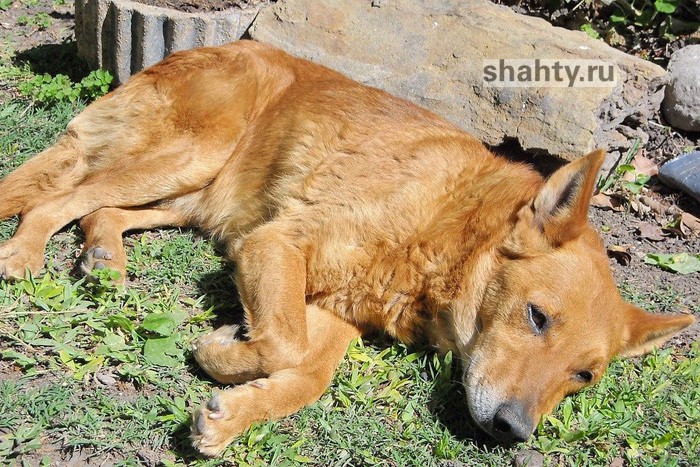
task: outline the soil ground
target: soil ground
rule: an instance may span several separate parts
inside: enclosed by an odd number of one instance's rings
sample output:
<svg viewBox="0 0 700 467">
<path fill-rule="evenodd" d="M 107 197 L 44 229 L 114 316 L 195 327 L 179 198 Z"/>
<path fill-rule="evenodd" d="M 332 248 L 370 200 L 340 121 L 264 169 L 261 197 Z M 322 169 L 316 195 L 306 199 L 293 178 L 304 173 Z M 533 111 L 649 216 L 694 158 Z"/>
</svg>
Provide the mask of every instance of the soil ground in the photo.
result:
<svg viewBox="0 0 700 467">
<path fill-rule="evenodd" d="M 175 9 L 181 11 L 193 13 L 195 12 L 216 11 L 221 11 L 234 8 L 243 8 L 252 7 L 264 4 L 270 3 L 270 0 L 135 0 L 137 2 L 153 6 Z"/>
</svg>

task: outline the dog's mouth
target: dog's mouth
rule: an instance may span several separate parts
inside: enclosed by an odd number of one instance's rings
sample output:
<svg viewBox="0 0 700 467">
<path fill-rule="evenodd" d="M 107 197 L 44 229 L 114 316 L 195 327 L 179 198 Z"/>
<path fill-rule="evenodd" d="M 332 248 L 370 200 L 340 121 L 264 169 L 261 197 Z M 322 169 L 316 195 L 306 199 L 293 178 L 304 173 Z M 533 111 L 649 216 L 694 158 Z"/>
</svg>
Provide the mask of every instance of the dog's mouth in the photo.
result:
<svg viewBox="0 0 700 467">
<path fill-rule="evenodd" d="M 474 356 L 464 370 L 462 381 L 466 394 L 468 407 L 471 417 L 482 430 L 492 436 L 492 421 L 498 407 L 502 399 L 500 393 L 490 385 L 485 384 L 484 378 L 480 376 L 476 370 L 475 365 L 477 359 Z"/>
<path fill-rule="evenodd" d="M 466 391 L 469 410 L 472 418 L 479 427 L 483 431 L 501 444 L 509 445 L 526 441 L 533 433 L 535 426 L 524 405 L 518 400 L 506 397 L 492 385 L 484 384 L 483 379 L 473 374 L 467 368 L 464 373 L 463 382 Z"/>
</svg>

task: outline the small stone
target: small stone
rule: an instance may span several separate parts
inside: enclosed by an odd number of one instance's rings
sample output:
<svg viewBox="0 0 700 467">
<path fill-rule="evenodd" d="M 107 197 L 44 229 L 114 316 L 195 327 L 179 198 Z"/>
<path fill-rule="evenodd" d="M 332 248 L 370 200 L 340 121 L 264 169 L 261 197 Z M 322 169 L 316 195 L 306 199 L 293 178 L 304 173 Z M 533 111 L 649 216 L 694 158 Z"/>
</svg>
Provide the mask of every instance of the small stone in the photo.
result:
<svg viewBox="0 0 700 467">
<path fill-rule="evenodd" d="M 659 170 L 659 178 L 666 184 L 672 187 L 682 190 L 690 195 L 700 202 L 700 151 L 694 151 L 692 152 L 683 154 L 663 164 Z"/>
<path fill-rule="evenodd" d="M 624 459 L 620 457 L 617 457 L 613 459 L 609 466 L 610 467 L 622 467 L 625 465 L 624 460 Z"/>
<path fill-rule="evenodd" d="M 101 373 L 97 373 L 96 376 L 97 381 L 102 384 L 106 386 L 111 386 L 115 384 L 117 380 L 112 375 L 108 374 Z"/>
<path fill-rule="evenodd" d="M 665 97 L 662 104 L 663 113 L 670 126 L 688 131 L 700 131 L 700 44 L 687 46 L 673 53 L 668 66 L 670 80 L 665 89 Z"/>
<path fill-rule="evenodd" d="M 137 453 L 138 458 L 143 464 L 149 467 L 154 466 L 160 465 L 158 453 L 150 449 L 146 448 L 141 448 Z"/>
<path fill-rule="evenodd" d="M 441 467 L 465 467 L 468 465 L 460 461 L 452 460 L 445 460 L 447 461 L 443 461 L 438 465 Z"/>
<path fill-rule="evenodd" d="M 542 467 L 544 459 L 544 456 L 540 453 L 534 450 L 523 450 L 516 455 L 514 465 L 517 467 Z"/>
</svg>

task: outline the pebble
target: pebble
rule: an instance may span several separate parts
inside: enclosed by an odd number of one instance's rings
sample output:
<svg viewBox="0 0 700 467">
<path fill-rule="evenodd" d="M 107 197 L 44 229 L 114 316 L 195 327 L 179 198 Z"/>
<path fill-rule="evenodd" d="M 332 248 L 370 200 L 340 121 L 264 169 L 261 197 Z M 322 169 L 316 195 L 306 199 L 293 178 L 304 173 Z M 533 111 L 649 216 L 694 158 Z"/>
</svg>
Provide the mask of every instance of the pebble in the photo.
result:
<svg viewBox="0 0 700 467">
<path fill-rule="evenodd" d="M 683 154 L 663 164 L 659 170 L 658 175 L 662 182 L 670 186 L 681 190 L 687 193 L 700 202 L 700 151 L 695 151 Z"/>
<path fill-rule="evenodd" d="M 694 44 L 682 48 L 672 54 L 667 70 L 670 76 L 670 80 L 665 89 L 665 96 L 661 106 L 664 116 L 669 124 L 676 128 L 687 131 L 700 131 L 700 44 Z"/>
<path fill-rule="evenodd" d="M 116 380 L 112 375 L 108 374 L 101 373 L 97 373 L 96 375 L 96 379 L 102 384 L 106 386 L 111 386 L 115 384 Z"/>
<path fill-rule="evenodd" d="M 543 467 L 544 456 L 537 451 L 533 450 L 523 450 L 518 453 L 515 458 L 515 463 L 514 463 L 516 467 Z"/>
<path fill-rule="evenodd" d="M 617 457 L 613 459 L 609 466 L 610 467 L 624 467 L 625 463 L 623 458 L 619 457 Z"/>
</svg>

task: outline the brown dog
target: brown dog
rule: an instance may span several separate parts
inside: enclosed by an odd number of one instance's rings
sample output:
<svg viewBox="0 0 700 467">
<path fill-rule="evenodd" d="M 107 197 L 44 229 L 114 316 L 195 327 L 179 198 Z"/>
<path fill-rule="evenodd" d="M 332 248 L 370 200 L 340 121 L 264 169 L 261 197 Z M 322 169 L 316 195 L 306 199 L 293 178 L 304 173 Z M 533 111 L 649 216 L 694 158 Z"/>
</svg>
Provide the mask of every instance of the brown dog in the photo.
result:
<svg viewBox="0 0 700 467">
<path fill-rule="evenodd" d="M 587 223 L 588 203 L 604 153 L 597 151 L 562 168 L 546 181 L 526 166 L 495 157 L 477 140 L 429 112 L 325 68 L 256 42 L 239 42 L 225 46 L 176 53 L 88 107 L 72 121 L 57 144 L 33 158 L 0 182 L 0 218 L 22 214 L 17 234 L 0 248 L 0 272 L 7 278 L 41 271 L 45 245 L 53 233 L 76 218 L 86 233 L 83 270 L 107 266 L 126 274 L 122 232 L 164 226 L 197 226 L 226 244 L 230 258 L 238 264 L 237 282 L 247 319 L 246 340 L 238 340 L 232 327 L 219 328 L 199 341 L 194 355 L 206 372 L 221 383 L 245 383 L 217 394 L 193 416 L 194 445 L 204 454 L 215 455 L 253 422 L 285 416 L 316 400 L 325 390 L 350 341 L 366 329 L 379 328 L 406 342 L 424 339 L 468 361 L 463 378 L 473 419 L 486 431 L 503 442 L 526 440 L 540 417 L 567 395 L 597 381 L 613 355 L 643 353 L 694 321 L 691 316 L 654 316 L 623 302 L 614 285 L 600 239 Z"/>
</svg>

